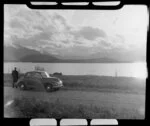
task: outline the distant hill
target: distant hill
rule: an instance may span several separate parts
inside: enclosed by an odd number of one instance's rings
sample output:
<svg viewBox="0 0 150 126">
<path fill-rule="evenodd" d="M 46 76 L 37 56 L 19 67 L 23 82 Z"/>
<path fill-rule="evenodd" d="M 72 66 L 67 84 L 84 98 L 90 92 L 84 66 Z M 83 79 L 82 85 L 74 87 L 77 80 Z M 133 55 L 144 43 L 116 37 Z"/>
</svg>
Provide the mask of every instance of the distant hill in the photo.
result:
<svg viewBox="0 0 150 126">
<path fill-rule="evenodd" d="M 25 56 L 20 59 L 22 62 L 57 62 L 60 60 L 56 58 L 55 57 L 43 54 L 32 54 L 34 55 L 29 55 Z"/>
<path fill-rule="evenodd" d="M 77 60 L 69 59 L 61 60 L 61 62 L 75 63 L 114 63 L 119 61 L 107 58 L 99 58 L 97 59 L 75 59 Z"/>
<path fill-rule="evenodd" d="M 23 47 L 21 47 L 21 46 L 17 48 L 9 46 L 8 47 L 4 46 L 4 61 L 7 62 L 49 62 L 66 63 L 95 63 L 108 62 L 112 63 L 110 62 L 117 62 L 116 60 L 104 58 L 92 59 L 63 59 L 57 58 L 54 56 L 46 54 L 43 54 L 38 51 L 30 49 Z"/>
<path fill-rule="evenodd" d="M 7 62 L 38 62 L 61 63 L 122 63 L 129 62 L 144 61 L 145 57 L 140 57 L 134 56 L 134 58 L 132 58 L 129 54 L 122 56 L 124 55 L 118 55 L 118 58 L 117 55 L 113 56 L 113 58 L 101 58 L 79 59 L 62 59 L 55 56 L 51 55 L 47 53 L 42 53 L 38 51 L 31 49 L 20 46 L 17 47 L 17 48 L 10 46 L 4 46 L 4 61 Z"/>
<path fill-rule="evenodd" d="M 9 62 L 48 62 L 57 61 L 58 59 L 53 56 L 45 54 L 43 54 L 38 51 L 31 49 L 30 49 L 23 47 L 19 46 L 21 47 L 17 48 L 9 46 L 8 47 L 4 46 L 4 61 Z"/>
</svg>

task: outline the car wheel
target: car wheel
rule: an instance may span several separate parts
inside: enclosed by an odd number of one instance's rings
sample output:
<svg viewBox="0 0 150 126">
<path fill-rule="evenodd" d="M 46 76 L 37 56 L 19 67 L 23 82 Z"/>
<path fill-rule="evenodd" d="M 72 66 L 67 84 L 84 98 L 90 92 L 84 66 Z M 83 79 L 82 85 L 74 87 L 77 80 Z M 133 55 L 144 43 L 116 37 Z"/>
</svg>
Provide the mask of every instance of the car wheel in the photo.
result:
<svg viewBox="0 0 150 126">
<path fill-rule="evenodd" d="M 47 84 L 46 87 L 45 87 L 47 92 L 49 92 L 53 91 L 52 85 L 51 84 Z"/>
<path fill-rule="evenodd" d="M 55 91 L 58 91 L 59 89 L 60 88 L 56 88 Z"/>
<path fill-rule="evenodd" d="M 26 88 L 24 83 L 20 83 L 19 87 L 21 91 L 22 90 L 25 90 Z"/>
</svg>

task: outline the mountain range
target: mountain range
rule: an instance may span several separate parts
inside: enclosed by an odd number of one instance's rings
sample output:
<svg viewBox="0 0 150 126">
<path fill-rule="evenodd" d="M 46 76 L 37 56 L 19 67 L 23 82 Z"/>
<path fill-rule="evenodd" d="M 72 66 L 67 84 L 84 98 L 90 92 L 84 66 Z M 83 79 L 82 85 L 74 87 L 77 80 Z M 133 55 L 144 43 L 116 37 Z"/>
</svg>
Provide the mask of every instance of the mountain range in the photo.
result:
<svg viewBox="0 0 150 126">
<path fill-rule="evenodd" d="M 25 48 L 27 47 L 18 46 L 17 48 L 12 46 L 4 46 L 4 62 L 38 62 L 55 63 L 117 63 L 132 62 L 141 61 L 145 61 L 146 57 L 142 56 L 141 57 L 137 56 L 134 56 L 134 58 L 130 57 L 130 55 L 129 54 L 122 56 L 116 55 L 112 57 L 98 57 L 98 53 L 95 57 L 96 58 L 82 59 L 65 59 L 52 55 L 49 54 L 45 52 L 41 53 L 40 51 L 37 51 L 33 49 Z"/>
</svg>

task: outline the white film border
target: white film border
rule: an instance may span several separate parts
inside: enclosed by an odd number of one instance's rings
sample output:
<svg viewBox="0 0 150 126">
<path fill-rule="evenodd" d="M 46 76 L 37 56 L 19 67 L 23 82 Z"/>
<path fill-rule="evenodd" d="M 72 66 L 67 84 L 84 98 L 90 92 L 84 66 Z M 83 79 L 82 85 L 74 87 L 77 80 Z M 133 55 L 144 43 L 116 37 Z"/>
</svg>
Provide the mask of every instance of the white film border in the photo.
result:
<svg viewBox="0 0 150 126">
<path fill-rule="evenodd" d="M 91 126 L 94 125 L 118 125 L 118 121 L 115 119 L 92 119 L 90 123 Z"/>
<path fill-rule="evenodd" d="M 31 119 L 30 122 L 30 126 L 57 126 L 57 120 L 52 118 L 50 119 L 46 118 L 48 119 L 41 118 L 37 118 L 39 119 Z M 60 126 L 87 126 L 88 124 L 87 120 L 85 119 L 61 119 L 60 122 Z M 115 119 L 92 119 L 90 123 L 90 126 L 99 125 L 118 125 L 118 121 Z"/>
<path fill-rule="evenodd" d="M 42 118 L 39 118 L 35 119 L 31 119 L 30 122 L 30 126 L 57 126 L 57 120 L 52 118 L 53 119 L 47 119 L 49 118 L 46 119 Z"/>
<path fill-rule="evenodd" d="M 60 126 L 80 126 L 78 125 L 83 126 L 87 126 L 88 124 L 86 119 L 62 119 L 60 122 Z"/>
</svg>

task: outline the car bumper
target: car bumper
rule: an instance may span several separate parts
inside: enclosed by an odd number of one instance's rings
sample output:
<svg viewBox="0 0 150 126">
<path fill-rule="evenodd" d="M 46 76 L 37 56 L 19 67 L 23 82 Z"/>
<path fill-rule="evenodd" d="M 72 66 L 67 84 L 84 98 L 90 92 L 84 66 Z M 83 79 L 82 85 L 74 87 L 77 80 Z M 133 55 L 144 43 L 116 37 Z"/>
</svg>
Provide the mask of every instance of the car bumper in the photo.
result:
<svg viewBox="0 0 150 126">
<path fill-rule="evenodd" d="M 59 83 L 61 84 L 53 85 L 53 88 L 59 88 L 63 87 L 63 84 Z"/>
</svg>

